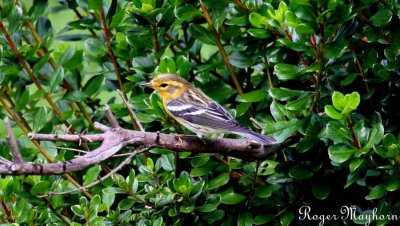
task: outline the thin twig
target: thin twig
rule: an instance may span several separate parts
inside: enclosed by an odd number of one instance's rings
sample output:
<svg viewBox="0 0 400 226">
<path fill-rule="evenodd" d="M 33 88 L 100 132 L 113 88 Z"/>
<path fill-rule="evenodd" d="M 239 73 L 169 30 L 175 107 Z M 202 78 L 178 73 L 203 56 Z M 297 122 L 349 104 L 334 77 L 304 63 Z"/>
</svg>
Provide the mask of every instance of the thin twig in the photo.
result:
<svg viewBox="0 0 400 226">
<path fill-rule="evenodd" d="M 368 84 L 365 80 L 365 74 L 364 74 L 362 66 L 360 61 L 355 50 L 353 45 L 352 44 L 349 46 L 353 54 L 353 58 L 354 57 L 356 62 L 357 68 L 361 77 L 362 77 L 365 87 L 367 91 L 368 93 L 370 89 L 369 88 Z"/>
<path fill-rule="evenodd" d="M 173 37 L 170 34 L 166 33 L 165 32 L 164 37 L 167 39 L 171 41 L 173 45 L 180 49 L 180 50 L 185 51 L 185 47 L 180 43 Z M 214 70 L 212 70 L 208 71 L 219 79 L 224 81 L 235 88 L 234 84 L 231 81 L 226 79 L 220 74 Z M 196 55 L 189 51 L 187 52 L 189 55 L 189 59 L 193 59 L 197 64 L 202 64 L 201 59 Z"/>
<path fill-rule="evenodd" d="M 11 110 L 2 97 L 2 95 L 0 95 L 0 101 L 5 109 L 17 124 L 25 133 L 27 133 L 31 132 L 30 128 L 25 127 L 23 123 L 18 119 L 15 113 Z M 32 142 L 39 151 L 40 153 L 44 155 L 48 162 L 54 162 L 54 158 L 50 155 L 47 152 L 40 144 L 39 141 L 35 140 L 32 140 Z M 81 186 L 70 174 L 66 173 L 64 173 L 63 176 L 69 181 L 76 186 L 79 187 Z M 84 192 L 85 196 L 89 198 L 90 200 L 92 197 L 92 195 L 88 192 Z"/>
<path fill-rule="evenodd" d="M 62 119 L 62 113 L 61 111 L 53 101 L 49 94 L 45 91 L 39 81 L 35 76 L 25 60 L 24 60 L 22 56 L 19 52 L 17 47 L 5 27 L 2 21 L 0 19 L 0 29 L 4 34 L 9 45 L 11 49 L 16 56 L 21 65 L 24 69 L 32 81 L 38 89 L 44 92 L 44 96 L 46 100 L 50 105 L 60 119 Z M 61 120 L 67 127 L 71 124 L 69 122 L 65 120 Z M 76 132 L 73 128 L 70 132 Z"/>
<path fill-rule="evenodd" d="M 137 117 L 137 116 L 133 110 L 131 105 L 127 100 L 123 94 L 118 88 L 117 90 L 118 94 L 119 94 L 123 101 L 128 111 L 134 128 L 138 127 L 140 131 L 144 131 L 144 129 L 141 123 Z"/>
<path fill-rule="evenodd" d="M 304 66 L 308 66 L 308 63 L 304 58 L 301 52 L 297 51 L 296 52 L 296 53 L 302 62 Z M 287 28 L 284 31 L 289 41 L 293 42 L 293 40 L 292 36 Z"/>
<path fill-rule="evenodd" d="M 75 7 L 72 9 L 77 16 L 80 20 L 84 19 L 84 18 L 78 10 L 77 7 Z M 94 38 L 98 38 L 97 34 L 95 32 L 92 28 L 88 28 L 89 32 L 91 33 Z M 71 0 L 66 0 L 68 4 L 71 4 Z"/>
<path fill-rule="evenodd" d="M 270 89 L 273 88 L 272 77 L 271 72 L 270 74 L 269 65 L 268 59 L 269 58 L 265 57 L 264 64 L 265 64 L 264 66 L 264 70 L 267 75 L 269 86 Z"/>
<path fill-rule="evenodd" d="M 7 135 L 8 143 L 10 147 L 12 155 L 12 158 L 13 162 L 19 163 L 23 162 L 22 156 L 21 155 L 17 144 L 16 139 L 13 132 L 11 127 L 9 118 L 7 117 L 6 116 L 5 120 L 7 131 Z"/>
<path fill-rule="evenodd" d="M 120 71 L 120 67 L 118 63 L 114 53 L 112 49 L 111 40 L 110 36 L 111 36 L 107 23 L 104 13 L 103 9 L 100 9 L 100 18 L 103 29 L 106 42 L 108 50 L 108 54 L 111 60 L 114 67 L 115 72 L 119 86 L 120 89 L 126 98 L 126 94 L 122 78 L 119 69 Z"/>
<path fill-rule="evenodd" d="M 89 152 L 85 151 L 79 149 L 66 147 L 52 146 L 53 147 L 49 147 L 57 150 L 67 150 L 76 152 L 85 154 Z"/>
<path fill-rule="evenodd" d="M 361 147 L 353 129 L 353 128 L 349 115 L 346 119 L 347 125 L 351 133 L 351 138 L 352 136 L 353 143 L 355 147 L 355 148 L 360 149 L 361 149 Z"/>
<path fill-rule="evenodd" d="M 220 53 L 225 64 L 228 70 L 232 80 L 239 95 L 243 95 L 243 90 L 237 78 L 232 65 L 229 60 L 228 56 L 223 46 L 219 35 L 213 24 L 212 18 L 211 17 L 206 7 L 202 2 L 203 1 L 199 0 L 201 10 L 203 13 L 203 15 L 206 20 L 213 35 Z"/>
<path fill-rule="evenodd" d="M 0 156 L 0 163 L 6 164 L 13 163 L 7 159 L 4 158 Z"/>
<path fill-rule="evenodd" d="M 151 30 L 153 37 L 154 53 L 158 53 L 160 50 L 160 46 L 158 38 L 158 34 L 157 23 L 154 21 L 150 22 L 151 24 Z M 158 64 L 160 59 L 158 57 Z"/>
<path fill-rule="evenodd" d="M 110 110 L 110 107 L 107 105 L 104 106 L 105 115 L 108 121 L 110 122 L 111 126 L 111 127 L 115 128 L 119 128 L 120 127 L 118 122 L 117 120 Z"/>
<path fill-rule="evenodd" d="M 0 202 L 0 203 L 2 207 L 3 208 L 6 215 L 10 223 L 14 223 L 14 220 L 10 210 L 8 208 L 6 204 L 2 199 Z"/>
<path fill-rule="evenodd" d="M 252 11 L 245 5 L 241 2 L 239 1 L 241 0 L 233 0 L 231 1 L 239 7 L 246 11 L 247 13 L 251 13 Z"/>
<path fill-rule="evenodd" d="M 58 212 L 51 202 L 46 198 L 44 198 L 44 199 L 47 204 L 47 205 L 51 211 L 55 214 L 56 214 L 56 215 L 59 219 L 65 223 L 65 225 L 71 225 L 65 218 L 62 214 Z"/>
<path fill-rule="evenodd" d="M 104 176 L 89 184 L 81 187 L 79 188 L 61 192 L 49 192 L 48 194 L 37 196 L 41 198 L 46 197 L 48 197 L 54 195 L 58 195 L 69 194 L 73 192 L 80 191 L 86 191 L 90 188 L 95 186 L 111 176 L 120 170 L 120 169 L 131 161 L 133 157 L 140 153 L 144 152 L 149 150 L 149 148 L 146 148 L 139 151 L 135 151 L 132 153 L 123 161 L 115 168 L 113 169 L 108 173 Z"/>
</svg>

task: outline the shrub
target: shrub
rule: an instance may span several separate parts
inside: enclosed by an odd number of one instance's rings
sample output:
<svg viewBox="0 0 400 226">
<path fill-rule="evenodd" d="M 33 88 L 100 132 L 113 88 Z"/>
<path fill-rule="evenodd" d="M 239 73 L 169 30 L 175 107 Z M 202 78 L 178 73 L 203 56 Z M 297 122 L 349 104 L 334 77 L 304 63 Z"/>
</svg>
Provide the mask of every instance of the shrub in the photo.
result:
<svg viewBox="0 0 400 226">
<path fill-rule="evenodd" d="M 65 148 L 83 148 L 71 143 L 31 142 L 26 136 L 29 131 L 41 133 L 62 133 L 69 128 L 69 132 L 93 133 L 93 121 L 103 121 L 104 112 L 98 109 L 108 103 L 123 127 L 137 129 L 116 90 L 120 89 L 128 98 L 145 130 L 167 133 L 189 133 L 165 115 L 158 94 L 137 85 L 160 73 L 175 73 L 185 78 L 230 110 L 240 123 L 275 137 L 279 143 L 296 133 L 302 136 L 298 143 L 261 161 L 249 162 L 217 155 L 182 153 L 176 156 L 168 150 L 154 148 L 147 155 L 141 154 L 120 171 L 87 192 L 76 192 L 63 196 L 37 197 L 52 191 L 63 191 L 75 188 L 71 179 L 64 175 L 4 176 L 0 177 L 1 219 L 3 223 L 34 224 L 78 224 L 199 225 L 247 225 L 316 223 L 322 219 L 301 219 L 300 208 L 309 205 L 312 214 L 339 214 L 342 206 L 355 207 L 360 215 L 372 216 L 374 207 L 380 215 L 399 214 L 400 113 L 395 106 L 400 103 L 399 80 L 400 50 L 398 29 L 400 5 L 397 1 L 299 1 L 210 1 L 137 0 L 127 1 L 108 0 L 100 1 L 7 1 L 1 3 L 0 75 L 1 91 L 0 119 L 8 115 L 17 123 L 13 126 L 24 160 L 38 162 L 69 160 L 77 154 Z M 83 185 L 91 183 L 121 162 L 121 158 L 113 158 L 101 164 L 72 174 L 72 179 Z M 11 160 L 10 150 L 5 139 L 4 121 L 0 121 L 0 156 Z M 341 223 L 365 223 L 369 220 L 356 219 L 337 219 Z M 375 221 L 380 225 L 388 224 L 388 218 Z M 251 116 L 259 123 L 252 125 Z M 90 144 L 86 147 L 90 150 L 96 147 Z"/>
</svg>

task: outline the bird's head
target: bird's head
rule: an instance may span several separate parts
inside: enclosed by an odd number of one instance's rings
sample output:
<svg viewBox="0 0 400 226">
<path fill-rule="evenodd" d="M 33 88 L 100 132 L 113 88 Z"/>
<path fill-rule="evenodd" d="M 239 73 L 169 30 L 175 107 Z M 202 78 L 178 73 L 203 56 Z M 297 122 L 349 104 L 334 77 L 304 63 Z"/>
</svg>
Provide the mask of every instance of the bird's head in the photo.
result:
<svg viewBox="0 0 400 226">
<path fill-rule="evenodd" d="M 152 88 L 159 92 L 162 97 L 164 101 L 168 101 L 182 95 L 180 94 L 193 86 L 186 80 L 176 75 L 172 74 L 161 74 L 153 79 L 148 83 L 145 84 L 146 87 Z"/>
</svg>

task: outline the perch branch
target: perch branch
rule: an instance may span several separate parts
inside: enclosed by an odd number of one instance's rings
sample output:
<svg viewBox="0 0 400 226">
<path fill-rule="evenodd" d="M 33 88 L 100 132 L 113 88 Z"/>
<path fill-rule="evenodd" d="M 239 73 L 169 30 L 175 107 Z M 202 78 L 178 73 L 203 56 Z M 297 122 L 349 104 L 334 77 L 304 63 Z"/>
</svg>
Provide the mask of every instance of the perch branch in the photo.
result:
<svg viewBox="0 0 400 226">
<path fill-rule="evenodd" d="M 90 188 L 95 186 L 108 178 L 118 171 L 124 166 L 130 162 L 136 155 L 142 152 L 150 150 L 147 148 L 144 149 L 140 150 L 135 150 L 135 151 L 131 153 L 130 152 L 128 157 L 115 168 L 108 173 L 104 176 L 89 184 L 85 186 L 80 187 L 76 189 L 60 192 L 50 192 L 44 195 L 38 196 L 41 197 L 47 197 L 53 195 L 58 195 L 69 194 L 73 192 L 80 191 L 86 191 Z"/>
<path fill-rule="evenodd" d="M 97 164 L 114 156 L 118 151 L 127 146 L 152 148 L 153 147 L 159 147 L 173 151 L 178 152 L 209 153 L 219 153 L 228 156 L 232 156 L 248 160 L 259 159 L 263 159 L 272 154 L 295 142 L 299 139 L 295 137 L 290 138 L 283 143 L 263 145 L 247 139 L 231 139 L 227 138 L 211 139 L 201 139 L 196 136 L 163 134 L 158 132 L 145 132 L 125 129 L 118 126 L 109 127 L 97 122 L 93 126 L 104 133 L 83 135 L 71 134 L 39 134 L 29 133 L 28 137 L 33 140 L 80 142 L 83 140 L 87 142 L 102 142 L 100 146 L 92 151 L 68 161 L 42 164 L 37 164 L 25 162 L 11 162 L 3 161 L 0 165 L 0 174 L 16 175 L 27 174 L 59 174 L 81 170 L 89 166 Z M 108 120 L 112 121 L 114 117 L 109 107 L 105 107 L 106 115 Z"/>
</svg>

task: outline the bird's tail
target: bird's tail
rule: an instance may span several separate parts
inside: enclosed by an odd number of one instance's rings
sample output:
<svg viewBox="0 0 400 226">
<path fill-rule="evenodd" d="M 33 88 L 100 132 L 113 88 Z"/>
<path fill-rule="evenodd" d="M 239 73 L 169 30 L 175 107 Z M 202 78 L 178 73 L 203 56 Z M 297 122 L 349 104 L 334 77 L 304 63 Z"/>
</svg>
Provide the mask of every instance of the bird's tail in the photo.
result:
<svg viewBox="0 0 400 226">
<path fill-rule="evenodd" d="M 250 130 L 244 127 L 243 127 L 236 131 L 232 131 L 232 132 L 245 137 L 256 141 L 264 145 L 270 144 L 276 141 L 275 140 L 273 137 L 272 137 L 264 135 L 261 134 Z"/>
</svg>

